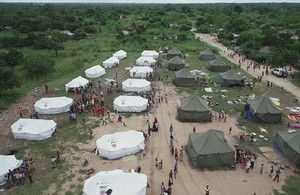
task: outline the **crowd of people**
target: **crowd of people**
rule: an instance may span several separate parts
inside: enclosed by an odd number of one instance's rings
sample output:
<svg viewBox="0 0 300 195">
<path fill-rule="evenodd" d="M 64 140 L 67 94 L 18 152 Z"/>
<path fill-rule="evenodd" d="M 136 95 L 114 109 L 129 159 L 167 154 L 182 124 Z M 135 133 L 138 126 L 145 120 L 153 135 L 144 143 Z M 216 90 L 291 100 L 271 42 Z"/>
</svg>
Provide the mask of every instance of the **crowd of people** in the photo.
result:
<svg viewBox="0 0 300 195">
<path fill-rule="evenodd" d="M 31 185 L 33 183 L 32 174 L 36 169 L 35 164 L 35 163 L 33 160 L 33 158 L 31 158 L 28 160 L 25 159 L 18 168 L 11 170 L 10 168 L 5 176 L 5 189 L 10 189 L 12 186 L 17 185 L 24 185 L 27 180 L 28 180 Z"/>
</svg>

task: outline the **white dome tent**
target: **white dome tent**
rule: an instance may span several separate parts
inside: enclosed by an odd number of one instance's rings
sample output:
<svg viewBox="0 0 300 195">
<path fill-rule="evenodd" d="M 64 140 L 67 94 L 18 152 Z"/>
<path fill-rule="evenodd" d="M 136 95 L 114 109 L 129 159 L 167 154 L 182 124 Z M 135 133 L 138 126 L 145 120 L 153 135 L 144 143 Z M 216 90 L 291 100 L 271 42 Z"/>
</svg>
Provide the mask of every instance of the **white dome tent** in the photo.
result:
<svg viewBox="0 0 300 195">
<path fill-rule="evenodd" d="M 96 78 L 101 76 L 105 74 L 106 74 L 106 72 L 104 68 L 99 65 L 95 65 L 95 66 L 89 68 L 85 70 L 86 77 L 91 78 Z"/>
<path fill-rule="evenodd" d="M 130 72 L 130 76 L 135 78 L 136 77 L 146 78 L 148 73 L 148 77 L 151 72 L 153 75 L 153 69 L 149 67 L 145 66 L 146 67 L 140 66 L 136 66 L 132 68 L 131 68 L 129 72 Z"/>
<path fill-rule="evenodd" d="M 0 185 L 3 185 L 5 182 L 5 175 L 8 174 L 9 170 L 13 170 L 17 168 L 21 165 L 23 161 L 21 160 L 17 160 L 15 156 L 16 155 L 0 155 Z"/>
<path fill-rule="evenodd" d="M 119 59 L 116 57 L 111 57 L 107 59 L 103 62 L 103 67 L 106 68 L 111 68 L 117 66 L 119 63 Z"/>
<path fill-rule="evenodd" d="M 141 66 L 155 66 L 156 60 L 154 58 L 150 57 L 139 57 L 136 61 L 136 65 Z"/>
<path fill-rule="evenodd" d="M 148 100 L 139 96 L 118 96 L 118 97 L 114 99 L 114 110 L 116 110 L 119 112 L 141 112 L 147 110 Z"/>
<path fill-rule="evenodd" d="M 73 99 L 62 96 L 64 97 L 60 97 L 42 98 L 34 103 L 34 108 L 35 106 L 35 111 L 39 113 L 40 114 L 56 114 L 60 113 L 67 112 L 70 110 L 70 107 L 73 103 Z"/>
<path fill-rule="evenodd" d="M 127 92 L 143 92 L 150 91 L 151 89 L 151 82 L 148 81 L 144 79 L 128 79 L 122 82 L 122 89 Z"/>
<path fill-rule="evenodd" d="M 130 172 L 123 170 L 115 170 L 111 171 L 101 171 L 93 176 L 86 180 L 83 189 L 83 195 L 105 195 L 108 190 L 112 190 L 112 195 L 146 195 L 147 179 L 147 175 L 134 172 Z"/>
<path fill-rule="evenodd" d="M 80 76 L 78 76 L 78 77 L 72 80 L 68 83 L 65 85 L 65 89 L 67 93 L 70 89 L 71 90 L 75 91 L 75 88 L 84 87 L 84 88 L 88 86 L 89 82 L 90 81 Z"/>
<path fill-rule="evenodd" d="M 143 132 L 136 131 L 134 130 L 129 130 L 131 131 L 112 133 L 114 134 L 106 134 L 96 141 L 97 149 L 97 154 L 102 157 L 109 159 L 117 159 L 122 157 L 125 156 L 134 154 L 144 150 L 145 148 L 144 140 L 145 140 L 143 133 Z"/>
<path fill-rule="evenodd" d="M 127 57 L 127 54 L 124 50 L 120 50 L 116 52 L 113 54 L 113 57 L 115 57 L 119 59 L 119 60 L 123 59 Z"/>
<path fill-rule="evenodd" d="M 159 53 L 153 50 L 144 50 L 141 54 L 142 57 L 150 57 L 155 58 L 155 59 L 159 57 Z"/>
<path fill-rule="evenodd" d="M 57 124 L 52 120 L 34 119 L 24 119 L 22 118 L 17 121 L 11 125 L 12 132 L 14 136 L 14 138 L 18 139 L 35 140 L 42 140 L 50 138 L 55 131 L 56 129 Z"/>
</svg>

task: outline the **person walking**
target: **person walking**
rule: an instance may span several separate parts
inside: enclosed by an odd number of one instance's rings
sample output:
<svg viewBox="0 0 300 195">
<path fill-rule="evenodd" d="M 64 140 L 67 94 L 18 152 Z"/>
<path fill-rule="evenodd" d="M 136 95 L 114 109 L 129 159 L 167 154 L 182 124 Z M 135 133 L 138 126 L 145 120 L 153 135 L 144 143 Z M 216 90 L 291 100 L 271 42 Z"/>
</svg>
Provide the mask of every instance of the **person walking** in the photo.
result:
<svg viewBox="0 0 300 195">
<path fill-rule="evenodd" d="M 281 174 L 280 169 L 279 167 L 278 170 L 276 172 L 275 178 L 272 180 L 275 181 L 277 180 L 277 184 L 279 182 L 280 172 Z"/>
<path fill-rule="evenodd" d="M 210 189 L 208 184 L 205 189 L 205 194 L 208 195 L 209 195 Z"/>
<path fill-rule="evenodd" d="M 261 164 L 260 169 L 260 174 L 262 175 L 264 167 L 264 164 Z"/>
<path fill-rule="evenodd" d="M 229 133 L 230 135 L 232 131 L 232 127 L 230 127 L 229 129 Z"/>
<path fill-rule="evenodd" d="M 179 167 L 175 166 L 173 171 L 174 175 L 175 180 L 178 172 L 178 168 Z"/>
<path fill-rule="evenodd" d="M 173 182 L 173 172 L 174 171 L 170 170 L 169 175 L 169 182 L 170 180 L 172 184 Z"/>
<path fill-rule="evenodd" d="M 272 175 L 274 171 L 274 169 L 272 165 L 269 173 L 269 177 L 272 177 Z"/>
<path fill-rule="evenodd" d="M 28 174 L 28 178 L 30 182 L 31 185 L 33 182 L 31 173 L 30 170 Z"/>
</svg>

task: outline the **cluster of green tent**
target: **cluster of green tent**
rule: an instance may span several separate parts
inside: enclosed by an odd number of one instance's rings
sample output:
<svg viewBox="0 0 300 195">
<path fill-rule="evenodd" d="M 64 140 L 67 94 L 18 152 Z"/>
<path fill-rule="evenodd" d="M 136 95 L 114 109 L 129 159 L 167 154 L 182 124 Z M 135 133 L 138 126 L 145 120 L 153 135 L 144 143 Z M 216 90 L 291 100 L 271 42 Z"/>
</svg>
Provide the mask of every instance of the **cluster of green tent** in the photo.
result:
<svg viewBox="0 0 300 195">
<path fill-rule="evenodd" d="M 169 50 L 167 54 L 168 65 L 168 69 L 173 70 L 179 70 L 185 67 L 185 61 L 186 60 L 182 59 L 182 54 L 178 49 L 174 48 L 173 48 Z"/>
<path fill-rule="evenodd" d="M 226 140 L 222 131 L 210 129 L 210 130 L 200 133 L 193 133 L 189 134 L 187 146 L 187 153 L 193 166 L 203 169 L 214 169 L 222 167 L 229 167 L 234 165 L 235 154 L 234 150 L 230 148 Z"/>
</svg>

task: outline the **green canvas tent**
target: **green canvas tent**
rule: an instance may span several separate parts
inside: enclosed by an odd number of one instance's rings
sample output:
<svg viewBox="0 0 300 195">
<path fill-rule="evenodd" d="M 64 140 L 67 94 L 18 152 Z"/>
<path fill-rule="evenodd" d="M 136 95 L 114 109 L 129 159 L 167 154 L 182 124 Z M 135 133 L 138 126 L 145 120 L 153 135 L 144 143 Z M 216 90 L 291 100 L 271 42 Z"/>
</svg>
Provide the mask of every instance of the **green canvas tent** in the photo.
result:
<svg viewBox="0 0 300 195">
<path fill-rule="evenodd" d="M 216 59 L 216 58 L 213 52 L 208 49 L 206 49 L 200 52 L 198 57 L 199 59 L 207 61 Z"/>
<path fill-rule="evenodd" d="M 181 58 L 182 57 L 182 53 L 177 49 L 175 48 L 170 49 L 167 53 L 167 60 L 169 60 L 177 56 Z"/>
<path fill-rule="evenodd" d="M 206 122 L 211 121 L 211 118 L 210 114 L 211 112 L 208 106 L 207 101 L 201 98 L 197 95 L 193 95 L 193 96 L 181 99 L 181 105 L 178 112 L 178 118 L 180 121 L 199 122 Z"/>
<path fill-rule="evenodd" d="M 209 69 L 214 72 L 224 72 L 228 70 L 229 70 L 229 66 L 227 65 L 222 61 L 218 58 L 217 58 L 214 60 L 209 61 Z"/>
<path fill-rule="evenodd" d="M 223 86 L 243 86 L 244 82 L 244 78 L 235 72 L 234 70 L 230 69 L 229 70 L 223 73 L 220 73 L 220 78 L 221 76 L 220 83 Z"/>
<path fill-rule="evenodd" d="M 175 56 L 175 57 L 170 60 L 169 60 L 168 64 L 168 68 L 171 70 L 178 70 L 182 69 L 185 65 L 185 60 L 184 60 L 177 56 Z"/>
<path fill-rule="evenodd" d="M 175 84 L 179 86 L 194 86 L 196 82 L 196 78 L 194 76 L 188 69 L 184 68 L 180 70 L 175 72 Z"/>
<path fill-rule="evenodd" d="M 277 147 L 278 150 L 288 159 L 298 167 L 300 167 L 300 131 L 297 131 L 293 132 L 278 132 L 276 133 L 274 142 Z"/>
<path fill-rule="evenodd" d="M 225 167 L 234 165 L 234 160 L 235 154 L 234 150 L 229 147 L 222 131 L 210 129 L 208 131 L 200 133 L 193 133 L 189 134 L 187 146 L 187 152 L 191 161 L 191 162 L 194 167 L 203 168 L 215 169 L 219 167 Z"/>
<path fill-rule="evenodd" d="M 245 106 L 244 111 L 245 111 L 248 118 L 248 119 L 252 120 L 256 122 L 269 123 L 280 123 L 282 120 L 282 113 L 273 103 L 269 97 L 263 96 L 263 97 L 253 100 L 249 100 Z"/>
</svg>

